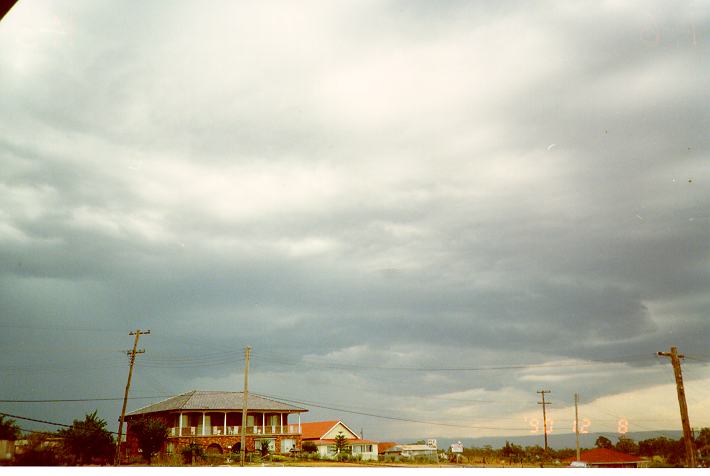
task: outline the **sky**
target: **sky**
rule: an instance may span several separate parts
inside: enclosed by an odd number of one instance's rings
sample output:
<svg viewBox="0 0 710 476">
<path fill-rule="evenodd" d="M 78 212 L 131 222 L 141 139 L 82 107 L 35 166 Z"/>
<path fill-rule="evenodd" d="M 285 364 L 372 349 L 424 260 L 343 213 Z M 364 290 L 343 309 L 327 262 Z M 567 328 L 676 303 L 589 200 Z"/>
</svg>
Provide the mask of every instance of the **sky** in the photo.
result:
<svg viewBox="0 0 710 476">
<path fill-rule="evenodd" d="M 407 441 L 424 437 L 466 437 L 532 434 L 542 419 L 538 390 L 547 390 L 554 432 L 572 432 L 574 392 L 581 396 L 580 417 L 589 419 L 588 430 L 618 432 L 623 417 L 632 431 L 681 428 L 671 364 L 655 354 L 676 345 L 682 354 L 691 425 L 710 426 L 710 320 L 709 53 L 710 8 L 706 2 L 496 2 L 363 0 L 351 1 L 183 2 L 19 1 L 0 24 L 0 400 L 114 399 L 76 402 L 0 402 L 4 413 L 66 423 L 95 409 L 116 430 L 135 328 L 152 331 L 140 339 L 128 410 L 189 390 L 243 390 L 244 347 L 251 346 L 249 390 L 309 408 L 302 420 L 341 419 L 370 439 Z M 49 428 L 25 419 L 23 429 Z"/>
</svg>

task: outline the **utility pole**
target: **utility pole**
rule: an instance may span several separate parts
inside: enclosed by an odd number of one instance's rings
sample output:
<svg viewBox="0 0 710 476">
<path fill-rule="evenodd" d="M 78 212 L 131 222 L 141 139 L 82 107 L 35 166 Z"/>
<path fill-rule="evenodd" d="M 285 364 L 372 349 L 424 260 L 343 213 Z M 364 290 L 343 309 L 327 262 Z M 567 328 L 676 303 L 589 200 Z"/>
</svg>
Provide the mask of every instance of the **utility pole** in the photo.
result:
<svg viewBox="0 0 710 476">
<path fill-rule="evenodd" d="M 541 390 L 536 392 L 542 396 L 542 401 L 537 403 L 542 405 L 543 413 L 544 437 L 544 448 L 546 453 L 548 450 L 548 438 L 546 414 L 546 405 L 550 405 L 552 403 L 545 401 L 545 393 L 552 393 L 548 390 Z"/>
<path fill-rule="evenodd" d="M 681 365 L 680 360 L 684 358 L 684 355 L 678 353 L 676 347 L 671 347 L 669 352 L 658 352 L 657 355 L 670 358 L 674 371 L 682 424 L 686 454 L 686 459 L 688 467 L 694 468 L 696 466 L 695 461 L 695 454 L 692 434 L 688 415 L 688 411 L 685 394 L 682 376 Z"/>
<path fill-rule="evenodd" d="M 129 370 L 127 382 L 125 390 L 119 426 L 117 446 L 115 460 L 115 465 L 120 465 L 120 454 L 122 435 L 128 396 L 131 382 L 133 368 L 134 366 L 136 354 L 145 353 L 145 349 L 137 350 L 137 346 L 141 335 L 145 335 L 150 334 L 150 330 L 143 331 L 139 329 L 129 332 L 129 335 L 135 335 L 133 349 L 130 351 L 125 351 L 130 358 Z"/>
<path fill-rule="evenodd" d="M 242 425 L 240 449 L 240 466 L 244 467 L 246 450 L 246 435 L 247 415 L 248 407 L 247 403 L 248 399 L 248 381 L 249 363 L 251 347 L 247 346 L 245 349 L 245 357 L 244 380 L 243 398 L 242 421 Z"/>
<path fill-rule="evenodd" d="M 575 422 L 576 444 L 576 461 L 580 461 L 580 450 L 579 435 L 580 431 L 579 428 L 578 407 L 578 403 L 579 397 L 577 393 L 574 394 L 575 402 Z"/>
</svg>

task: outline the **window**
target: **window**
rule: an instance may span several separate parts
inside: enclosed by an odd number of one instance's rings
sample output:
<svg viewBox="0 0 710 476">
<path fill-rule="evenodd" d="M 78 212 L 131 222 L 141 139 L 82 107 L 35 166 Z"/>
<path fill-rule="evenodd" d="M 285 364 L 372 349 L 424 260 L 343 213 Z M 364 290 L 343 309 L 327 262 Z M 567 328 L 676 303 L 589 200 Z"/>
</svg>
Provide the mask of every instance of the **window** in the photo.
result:
<svg viewBox="0 0 710 476">
<path fill-rule="evenodd" d="M 286 454 L 290 452 L 295 446 L 295 440 L 293 439 L 282 439 L 281 442 L 281 452 L 282 454 Z"/>
</svg>

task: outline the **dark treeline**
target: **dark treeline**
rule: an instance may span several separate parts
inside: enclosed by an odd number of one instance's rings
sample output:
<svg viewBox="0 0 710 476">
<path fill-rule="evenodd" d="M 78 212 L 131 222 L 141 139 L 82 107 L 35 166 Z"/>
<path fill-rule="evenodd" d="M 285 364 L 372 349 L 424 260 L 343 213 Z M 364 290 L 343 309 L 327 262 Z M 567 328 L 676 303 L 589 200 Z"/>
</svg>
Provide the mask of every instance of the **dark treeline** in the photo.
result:
<svg viewBox="0 0 710 476">
<path fill-rule="evenodd" d="M 490 446 L 465 448 L 462 456 L 468 463 L 477 464 L 521 464 L 532 465 L 557 463 L 562 464 L 566 461 L 575 459 L 577 450 L 568 448 L 556 450 L 552 449 L 546 450 L 539 445 L 523 447 L 506 441 L 503 447 L 495 449 Z M 683 437 L 677 440 L 665 437 L 660 437 L 642 440 L 637 442 L 630 438 L 620 437 L 616 444 L 604 436 L 600 436 L 595 443 L 595 447 L 611 449 L 647 460 L 650 466 L 658 466 L 679 467 L 685 465 L 685 449 Z M 710 428 L 704 428 L 695 435 L 694 440 L 698 458 L 697 462 L 703 467 L 710 467 Z"/>
</svg>

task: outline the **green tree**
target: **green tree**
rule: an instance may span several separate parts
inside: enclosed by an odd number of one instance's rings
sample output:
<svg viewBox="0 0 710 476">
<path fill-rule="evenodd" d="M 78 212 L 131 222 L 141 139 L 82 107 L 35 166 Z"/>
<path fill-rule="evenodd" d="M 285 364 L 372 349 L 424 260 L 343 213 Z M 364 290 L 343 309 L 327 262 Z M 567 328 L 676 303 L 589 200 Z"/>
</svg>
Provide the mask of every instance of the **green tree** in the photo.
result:
<svg viewBox="0 0 710 476">
<path fill-rule="evenodd" d="M 112 458 L 115 448 L 113 438 L 111 434 L 106 428 L 106 421 L 97 417 L 97 411 L 86 415 L 84 421 L 74 420 L 72 425 L 59 431 L 58 435 L 63 438 L 63 445 L 67 452 L 72 455 L 76 464 L 85 464 L 94 462 L 97 458 L 102 463 L 108 461 Z"/>
<path fill-rule="evenodd" d="M 340 454 L 342 452 L 347 453 L 348 446 L 346 437 L 345 436 L 342 432 L 338 432 L 338 433 L 335 438 L 336 454 Z"/>
<path fill-rule="evenodd" d="M 269 455 L 270 449 L 270 440 L 268 439 L 263 439 L 259 441 L 260 445 L 260 447 L 261 457 L 264 458 Z"/>
<path fill-rule="evenodd" d="M 635 443 L 633 439 L 623 436 L 621 436 L 615 447 L 616 450 L 627 454 L 635 456 L 639 454 L 639 446 Z"/>
<path fill-rule="evenodd" d="M 312 441 L 306 441 L 302 443 L 302 451 L 306 452 L 307 453 L 314 453 L 319 450 L 318 449 L 316 444 Z"/>
<path fill-rule="evenodd" d="M 613 444 L 610 439 L 607 438 L 603 436 L 599 436 L 596 440 L 594 445 L 598 448 L 612 449 L 613 448 Z"/>
<path fill-rule="evenodd" d="M 149 465 L 153 455 L 160 451 L 163 445 L 167 441 L 168 433 L 168 426 L 161 420 L 153 418 L 146 418 L 144 417 L 130 423 L 129 430 L 137 438 L 138 446 L 142 451 L 143 458 Z"/>
<path fill-rule="evenodd" d="M 15 420 L 9 419 L 5 419 L 4 415 L 0 415 L 0 440 L 9 440 L 13 441 L 19 439 L 20 435 L 20 428 L 16 425 Z"/>
<path fill-rule="evenodd" d="M 706 427 L 701 429 L 695 441 L 696 448 L 700 452 L 701 456 L 705 458 L 710 456 L 710 428 Z"/>
</svg>

